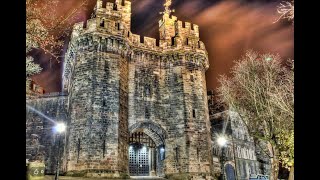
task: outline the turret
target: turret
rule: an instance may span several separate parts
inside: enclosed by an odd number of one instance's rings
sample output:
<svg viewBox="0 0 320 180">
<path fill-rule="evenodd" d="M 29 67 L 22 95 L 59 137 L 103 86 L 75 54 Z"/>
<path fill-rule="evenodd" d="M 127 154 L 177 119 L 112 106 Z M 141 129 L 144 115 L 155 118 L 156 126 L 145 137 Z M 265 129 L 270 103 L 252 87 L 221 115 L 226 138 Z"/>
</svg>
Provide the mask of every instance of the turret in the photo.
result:
<svg viewBox="0 0 320 180">
<path fill-rule="evenodd" d="M 97 19 L 98 24 L 102 27 L 117 29 L 117 30 L 126 29 L 130 30 L 131 22 L 131 2 L 126 0 L 115 0 L 115 2 L 114 3 L 108 2 L 101 0 L 97 0 L 97 3 L 94 10 L 94 15 Z"/>
<path fill-rule="evenodd" d="M 165 7 L 165 11 L 160 13 L 164 15 L 163 16 L 161 20 L 159 20 L 159 24 L 160 40 L 160 46 L 163 47 L 174 45 L 174 38 L 176 34 L 175 29 L 175 23 L 177 19 L 177 17 L 173 16 L 174 17 L 170 17 L 170 13 L 173 12 L 174 12 L 174 10 L 170 10 L 169 6 L 171 6 L 171 0 L 167 0 L 165 4 L 164 5 Z"/>
<path fill-rule="evenodd" d="M 167 0 L 165 4 L 164 3 L 165 8 L 164 12 L 160 13 L 163 14 L 162 19 L 159 20 L 160 43 L 160 47 L 163 47 L 164 49 L 177 48 L 198 49 L 205 50 L 204 44 L 200 41 L 199 34 L 199 26 L 195 24 L 192 24 L 188 22 L 183 22 L 179 20 L 178 20 L 176 16 L 171 15 L 171 13 L 176 11 L 170 9 L 171 4 L 171 0 Z"/>
</svg>

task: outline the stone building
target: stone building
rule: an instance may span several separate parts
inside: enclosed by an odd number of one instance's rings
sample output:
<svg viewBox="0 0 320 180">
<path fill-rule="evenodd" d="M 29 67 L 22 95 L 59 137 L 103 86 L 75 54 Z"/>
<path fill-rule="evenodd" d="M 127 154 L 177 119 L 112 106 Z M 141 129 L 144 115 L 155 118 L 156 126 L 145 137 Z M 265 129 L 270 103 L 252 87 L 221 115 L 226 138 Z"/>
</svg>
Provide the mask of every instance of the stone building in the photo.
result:
<svg viewBox="0 0 320 180">
<path fill-rule="evenodd" d="M 74 25 L 68 49 L 65 56 L 63 72 L 63 93 L 44 95 L 38 98 L 27 100 L 27 158 L 31 161 L 42 158 L 46 165 L 46 173 L 54 173 L 59 149 L 62 155 L 60 161 L 62 173 L 75 176 L 123 178 L 130 176 L 165 176 L 169 178 L 178 177 L 186 179 L 210 179 L 212 170 L 212 153 L 205 73 L 209 66 L 207 52 L 203 43 L 199 38 L 199 27 L 195 24 L 179 21 L 170 11 L 171 0 L 166 0 L 163 16 L 159 21 L 160 40 L 134 34 L 130 31 L 131 21 L 131 2 L 127 0 L 117 0 L 113 3 L 97 0 L 92 19 Z M 67 131 L 62 136 L 58 136 L 51 130 L 55 123 L 50 120 L 61 121 L 67 123 Z M 62 137 L 62 146 L 56 146 L 59 141 L 56 137 Z M 33 136 L 38 138 L 38 144 L 34 143 Z"/>
<path fill-rule="evenodd" d="M 248 180 L 250 175 L 255 174 L 260 174 L 269 175 L 270 169 L 270 160 L 264 152 L 262 152 L 260 148 L 266 146 L 262 142 L 259 142 L 249 135 L 248 131 L 245 125 L 242 121 L 237 113 L 229 110 L 225 110 L 221 112 L 217 112 L 217 108 L 218 109 L 222 110 L 221 105 L 217 105 L 216 101 L 214 101 L 215 95 L 212 91 L 208 91 L 208 98 L 209 112 L 215 112 L 210 114 L 211 129 L 211 133 L 213 144 L 213 164 L 214 174 L 217 176 L 221 176 L 221 173 L 228 180 L 234 180 L 236 175 L 238 180 Z M 221 147 L 217 142 L 217 139 L 222 136 L 227 139 L 227 144 Z M 257 143 L 260 143 L 258 147 Z"/>
<path fill-rule="evenodd" d="M 31 92 L 29 93 L 38 94 L 44 94 L 45 92 L 44 88 L 37 84 L 36 82 L 32 81 L 31 80 L 29 88 L 31 89 L 27 89 Z"/>
</svg>

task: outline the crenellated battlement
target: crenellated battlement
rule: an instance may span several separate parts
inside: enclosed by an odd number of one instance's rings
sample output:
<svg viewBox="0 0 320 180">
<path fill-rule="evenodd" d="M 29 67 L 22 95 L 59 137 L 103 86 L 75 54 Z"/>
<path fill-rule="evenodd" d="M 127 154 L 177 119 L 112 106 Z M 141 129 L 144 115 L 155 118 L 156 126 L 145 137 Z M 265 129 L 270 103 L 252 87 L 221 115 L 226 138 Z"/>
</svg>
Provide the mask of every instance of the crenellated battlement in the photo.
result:
<svg viewBox="0 0 320 180">
<path fill-rule="evenodd" d="M 110 2 L 106 2 L 104 5 L 103 0 L 97 0 L 97 3 L 95 9 L 98 10 L 100 9 L 101 10 L 105 9 L 107 11 L 122 11 L 127 9 L 131 10 L 131 2 L 127 0 L 115 0 L 115 3 Z"/>
<path fill-rule="evenodd" d="M 192 37 L 192 35 L 199 38 L 199 26 L 195 24 L 191 24 L 190 22 L 183 22 L 179 20 L 177 22 L 178 26 L 177 27 L 179 32 L 185 34 L 191 35 Z"/>
<path fill-rule="evenodd" d="M 128 28 L 130 28 L 131 24 L 131 2 L 126 0 L 115 0 L 115 3 L 107 2 L 104 4 L 102 0 L 97 0 L 97 3 L 95 7 L 95 11 L 94 13 L 96 18 L 100 20 L 104 20 L 106 19 L 110 21 L 111 20 L 116 21 L 119 23 L 120 23 Z"/>
<path fill-rule="evenodd" d="M 188 31 L 187 27 L 183 28 L 186 31 L 181 31 L 180 36 L 174 38 L 174 44 L 165 40 L 158 40 L 154 38 L 148 37 L 142 37 L 138 34 L 134 34 L 122 24 L 117 25 L 114 21 L 109 21 L 105 20 L 103 25 L 97 17 L 93 19 L 90 19 L 85 22 L 80 22 L 75 24 L 73 28 L 72 38 L 76 38 L 80 35 L 91 33 L 101 34 L 102 36 L 107 37 L 112 36 L 117 39 L 122 39 L 128 42 L 132 47 L 137 48 L 147 49 L 161 52 L 163 51 L 182 50 L 191 50 L 195 52 L 200 52 L 205 54 L 207 53 L 203 42 L 199 40 L 199 38 L 195 36 L 193 30 Z"/>
<path fill-rule="evenodd" d="M 191 24 L 190 22 L 182 22 L 175 16 L 164 13 L 163 18 L 159 21 L 160 39 L 158 39 L 147 37 L 141 37 L 140 35 L 134 34 L 130 31 L 131 13 L 131 2 L 126 0 L 116 0 L 115 3 L 107 2 L 104 5 L 102 0 L 97 0 L 97 4 L 95 8 L 95 16 L 85 22 L 81 22 L 74 25 L 74 31 L 72 37 L 79 36 L 80 34 L 93 33 L 100 33 L 104 36 L 117 36 L 114 38 L 121 38 L 129 43 L 132 47 L 157 51 L 161 51 L 182 50 L 190 50 L 196 52 L 207 53 L 204 45 L 199 38 L 199 26 L 195 24 Z"/>
<path fill-rule="evenodd" d="M 160 53 L 162 50 L 157 43 L 157 39 L 149 37 L 142 36 L 135 34 L 131 34 L 128 38 L 129 41 L 128 42 L 131 46 L 132 48 L 151 51 L 156 51 Z"/>
<path fill-rule="evenodd" d="M 192 66 L 196 68 L 201 67 L 206 70 L 209 66 L 207 51 L 206 51 L 204 43 L 199 39 L 199 26 L 188 22 L 183 22 L 175 16 L 164 13 L 162 18 L 159 22 L 160 40 L 154 38 L 141 36 L 137 34 L 133 34 L 130 29 L 131 15 L 131 2 L 126 0 L 123 1 L 117 0 L 113 3 L 107 2 L 104 5 L 102 0 L 97 0 L 97 4 L 95 8 L 95 15 L 90 19 L 84 22 L 79 22 L 74 25 L 70 43 L 69 44 L 69 50 L 66 55 L 66 59 L 64 63 L 64 70 L 63 74 L 65 82 L 70 80 L 75 64 L 73 61 L 75 52 L 86 51 L 106 52 L 128 57 L 128 59 L 132 59 L 131 56 L 137 52 L 145 54 L 146 56 L 153 55 L 159 56 L 158 60 L 163 58 L 172 60 L 169 61 L 179 62 L 188 66 Z M 182 59 L 178 60 L 172 59 L 170 54 L 180 54 Z"/>
<path fill-rule="evenodd" d="M 199 36 L 199 26 L 195 24 L 193 24 L 189 22 L 184 22 L 180 20 L 179 21 L 177 17 L 172 15 L 173 16 L 166 16 L 165 14 L 163 18 L 159 20 L 159 26 L 164 23 L 166 18 L 170 19 L 171 22 L 175 22 L 171 24 L 176 25 L 177 22 L 177 28 L 180 33 L 180 31 L 184 32 L 188 32 L 197 36 L 198 38 Z M 170 24 L 169 22 L 168 24 Z"/>
</svg>

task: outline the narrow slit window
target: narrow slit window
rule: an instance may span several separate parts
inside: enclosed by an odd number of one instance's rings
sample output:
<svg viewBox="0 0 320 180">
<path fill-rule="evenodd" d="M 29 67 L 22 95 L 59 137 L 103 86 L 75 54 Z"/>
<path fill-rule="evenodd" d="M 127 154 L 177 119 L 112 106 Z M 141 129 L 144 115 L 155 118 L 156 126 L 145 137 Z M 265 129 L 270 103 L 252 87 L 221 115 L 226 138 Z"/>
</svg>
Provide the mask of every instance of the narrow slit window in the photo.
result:
<svg viewBox="0 0 320 180">
<path fill-rule="evenodd" d="M 117 30 L 120 30 L 120 23 L 117 23 Z"/>
<path fill-rule="evenodd" d="M 150 96 L 150 85 L 146 85 L 145 88 L 145 94 L 146 96 Z"/>
<path fill-rule="evenodd" d="M 150 111 L 148 107 L 146 105 L 145 110 L 145 118 L 148 119 L 150 118 Z"/>
<path fill-rule="evenodd" d="M 83 26 L 83 28 L 87 28 L 87 21 L 84 21 Z"/>
<path fill-rule="evenodd" d="M 171 45 L 174 46 L 174 37 L 172 37 L 171 40 Z"/>
<path fill-rule="evenodd" d="M 106 8 L 106 6 L 107 0 L 103 0 L 102 4 L 102 8 Z"/>
<path fill-rule="evenodd" d="M 113 8 L 113 10 L 117 11 L 118 9 L 117 8 L 117 4 L 114 3 Z"/>
<path fill-rule="evenodd" d="M 80 151 L 80 144 L 81 146 L 80 142 L 81 143 L 80 139 L 78 139 L 77 148 L 77 163 L 79 161 Z"/>
<path fill-rule="evenodd" d="M 106 141 L 104 140 L 102 145 L 103 155 L 103 159 L 105 157 L 105 153 L 106 147 L 105 148 L 106 144 Z"/>
<path fill-rule="evenodd" d="M 130 32 L 128 30 L 128 35 L 126 36 L 130 37 Z"/>
<path fill-rule="evenodd" d="M 195 109 L 193 109 L 192 114 L 193 114 L 193 118 L 197 117 L 196 116 L 196 112 Z"/>
<path fill-rule="evenodd" d="M 200 151 L 198 146 L 197 149 L 197 158 L 200 163 L 200 152 L 198 151 Z"/>
<path fill-rule="evenodd" d="M 105 22 L 104 21 L 103 19 L 100 23 L 100 27 L 104 27 Z"/>
<path fill-rule="evenodd" d="M 186 40 L 186 45 L 189 45 L 189 41 L 187 37 Z"/>
</svg>

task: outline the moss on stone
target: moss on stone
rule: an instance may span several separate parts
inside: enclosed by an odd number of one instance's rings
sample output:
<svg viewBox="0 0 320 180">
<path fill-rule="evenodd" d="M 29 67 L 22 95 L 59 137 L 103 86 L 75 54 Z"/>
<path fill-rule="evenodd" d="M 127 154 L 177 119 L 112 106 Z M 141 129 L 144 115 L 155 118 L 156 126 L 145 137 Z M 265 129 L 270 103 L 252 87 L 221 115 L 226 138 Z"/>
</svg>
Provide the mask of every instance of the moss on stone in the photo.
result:
<svg viewBox="0 0 320 180">
<path fill-rule="evenodd" d="M 174 174 L 167 174 L 166 173 L 165 178 L 172 180 L 186 180 L 199 179 L 200 176 L 201 178 L 205 179 L 209 176 L 211 177 L 213 176 L 209 173 L 176 173 Z"/>
<path fill-rule="evenodd" d="M 70 171 L 66 173 L 66 176 L 75 177 L 93 177 L 98 179 L 100 178 L 117 179 L 130 179 L 130 176 L 126 173 L 121 172 L 119 173 L 114 172 L 116 171 L 109 170 L 91 169 L 90 170 L 76 171 Z M 99 174 L 103 176 L 95 176 L 94 174 L 98 175 Z M 116 175 L 117 174 L 119 175 Z"/>
<path fill-rule="evenodd" d="M 66 173 L 66 176 L 77 177 L 84 177 L 85 176 L 87 172 L 85 171 L 70 171 Z"/>
<path fill-rule="evenodd" d="M 190 178 L 189 174 L 187 173 L 179 173 L 175 174 L 166 174 L 166 176 L 164 176 L 168 179 L 173 180 L 189 180 Z"/>
<path fill-rule="evenodd" d="M 34 176 L 28 175 L 28 179 L 26 180 L 44 180 L 44 176 Z"/>
</svg>

